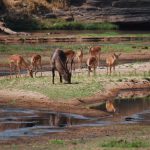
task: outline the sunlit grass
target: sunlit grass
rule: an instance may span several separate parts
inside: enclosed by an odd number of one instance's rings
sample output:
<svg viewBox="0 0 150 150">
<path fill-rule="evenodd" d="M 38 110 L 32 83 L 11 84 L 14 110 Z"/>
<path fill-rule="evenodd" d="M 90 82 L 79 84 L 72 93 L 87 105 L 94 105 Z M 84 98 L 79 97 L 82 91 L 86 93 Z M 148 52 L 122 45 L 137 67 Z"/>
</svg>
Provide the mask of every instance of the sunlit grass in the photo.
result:
<svg viewBox="0 0 150 150">
<path fill-rule="evenodd" d="M 90 77 L 90 78 L 82 76 L 78 77 L 76 77 L 72 78 L 72 84 L 63 84 L 59 83 L 59 79 L 60 78 L 56 77 L 54 86 L 52 83 L 52 78 L 50 77 L 41 77 L 30 79 L 32 78 L 22 78 L 4 79 L 0 80 L 0 89 L 16 89 L 20 90 L 20 89 L 29 91 L 33 91 L 38 92 L 47 96 L 51 99 L 58 100 L 78 98 L 89 96 L 97 92 L 102 89 L 102 86 L 98 80 L 98 78 L 94 78 Z"/>
<path fill-rule="evenodd" d="M 135 74 L 134 72 L 130 72 L 126 74 L 121 74 L 121 76 L 118 72 L 117 74 L 112 74 L 111 76 L 104 74 L 98 74 L 94 77 L 92 73 L 90 77 L 88 77 L 87 72 L 82 73 L 84 74 L 77 75 L 79 74 L 74 74 L 72 78 L 72 84 L 64 84 L 59 82 L 59 79 L 58 74 L 55 79 L 55 84 L 52 84 L 52 77 L 49 75 L 45 77 L 29 78 L 22 77 L 22 78 L 2 79 L 0 81 L 0 89 L 13 89 L 29 91 L 37 92 L 42 94 L 48 97 L 53 100 L 58 101 L 65 101 L 70 100 L 76 98 L 81 98 L 91 96 L 95 94 L 100 91 L 104 90 L 105 85 L 107 85 L 114 82 L 115 83 L 119 82 L 128 81 L 128 79 L 149 79 L 150 75 L 149 73 L 150 72 L 138 74 L 140 73 Z"/>
</svg>

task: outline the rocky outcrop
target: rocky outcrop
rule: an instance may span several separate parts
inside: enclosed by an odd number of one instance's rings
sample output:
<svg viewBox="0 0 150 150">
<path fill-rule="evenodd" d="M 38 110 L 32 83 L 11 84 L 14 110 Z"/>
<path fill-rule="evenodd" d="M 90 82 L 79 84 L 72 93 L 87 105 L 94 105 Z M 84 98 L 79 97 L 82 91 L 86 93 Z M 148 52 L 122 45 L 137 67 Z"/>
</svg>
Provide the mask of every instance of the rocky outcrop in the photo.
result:
<svg viewBox="0 0 150 150">
<path fill-rule="evenodd" d="M 16 5 L 16 0 L 11 0 L 15 2 L 15 3 L 11 4 L 7 2 L 11 2 L 8 0 L 2 0 L 2 2 L 0 2 L 0 13 L 3 7 L 5 12 L 7 12 L 8 13 L 4 15 L 6 19 L 9 16 L 16 16 L 13 18 L 18 18 L 18 17 L 22 18 L 23 14 L 31 17 L 32 18 L 40 18 L 38 17 L 47 18 L 62 18 L 68 21 L 72 21 L 73 20 L 77 21 L 92 22 L 102 22 L 123 23 L 149 23 L 150 25 L 150 0 L 44 0 L 40 1 L 36 0 L 24 1 L 22 4 L 22 0 L 17 0 L 17 4 Z"/>
<path fill-rule="evenodd" d="M 122 22 L 126 23 L 128 22 L 135 23 L 133 22 L 141 23 L 150 22 L 150 0 L 76 0 L 79 1 L 75 3 L 74 0 L 71 0 L 70 5 L 70 10 L 65 13 L 65 14 L 69 14 L 70 13 L 74 18 L 74 20 L 81 21 L 86 21 L 91 22 L 89 21 L 104 22 Z M 57 15 L 57 10 L 56 13 Z"/>
</svg>

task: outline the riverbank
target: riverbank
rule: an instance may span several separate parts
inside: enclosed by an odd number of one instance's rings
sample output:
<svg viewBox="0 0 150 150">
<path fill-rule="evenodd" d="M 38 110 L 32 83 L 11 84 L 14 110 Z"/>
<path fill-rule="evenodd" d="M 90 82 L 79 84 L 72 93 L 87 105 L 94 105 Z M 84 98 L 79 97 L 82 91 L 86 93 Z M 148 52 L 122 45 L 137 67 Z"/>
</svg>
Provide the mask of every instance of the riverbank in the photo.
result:
<svg viewBox="0 0 150 150">
<path fill-rule="evenodd" d="M 56 30 L 52 31 L 50 30 L 46 31 L 48 30 L 41 32 L 36 31 L 38 32 L 31 31 L 33 32 L 17 32 L 19 33 L 16 35 L 10 35 L 0 34 L 0 43 L 6 44 L 25 43 L 34 44 L 58 42 L 80 42 L 115 42 L 113 43 L 118 42 L 133 41 L 131 42 L 138 41 L 142 41 L 148 42 L 150 38 L 150 36 L 149 32 L 139 33 L 134 32 L 129 34 L 124 32 L 112 30 L 104 31 L 103 32 L 98 30 L 97 31 L 80 31 L 80 32 L 75 30 L 71 31 L 60 31 Z M 23 34 L 18 34 L 20 33 L 22 33 Z"/>
</svg>

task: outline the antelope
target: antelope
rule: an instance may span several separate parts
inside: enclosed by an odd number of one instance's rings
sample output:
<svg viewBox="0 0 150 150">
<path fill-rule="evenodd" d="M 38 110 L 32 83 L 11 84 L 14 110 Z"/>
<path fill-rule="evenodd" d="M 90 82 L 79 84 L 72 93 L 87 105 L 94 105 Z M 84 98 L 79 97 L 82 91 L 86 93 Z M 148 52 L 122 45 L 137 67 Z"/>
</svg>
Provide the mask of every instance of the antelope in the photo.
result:
<svg viewBox="0 0 150 150">
<path fill-rule="evenodd" d="M 74 64 L 74 69 L 75 71 L 75 65 L 74 60 L 75 56 L 75 52 L 72 50 L 67 50 L 64 52 L 67 58 L 67 65 L 70 60 L 71 68 L 71 72 L 72 70 L 72 65 Z"/>
<path fill-rule="evenodd" d="M 23 66 L 27 69 L 29 76 L 33 78 L 33 71 L 32 70 L 21 55 L 15 54 L 16 55 L 12 55 L 8 58 L 10 69 L 10 77 L 12 74 L 12 68 L 14 65 L 14 69 L 16 76 L 17 79 L 17 69 L 18 71 L 18 77 L 21 77 L 21 67 Z"/>
<path fill-rule="evenodd" d="M 112 66 L 114 71 L 115 71 L 115 66 L 117 65 L 119 57 L 121 54 L 118 54 L 118 55 L 114 53 L 112 54 L 107 57 L 106 58 L 107 72 L 108 75 L 108 71 L 110 68 L 110 76 L 112 72 Z"/>
<path fill-rule="evenodd" d="M 100 61 L 101 47 L 100 46 L 96 46 L 94 47 L 90 47 L 89 52 L 90 56 L 94 56 L 97 60 L 98 62 L 98 66 L 100 66 Z"/>
<path fill-rule="evenodd" d="M 31 66 L 33 70 L 34 68 L 35 72 L 35 77 L 36 75 L 37 71 L 38 73 L 39 66 L 41 71 L 41 77 L 42 75 L 42 67 L 41 60 L 41 56 L 37 54 L 33 54 L 35 55 L 32 55 L 31 60 Z"/>
<path fill-rule="evenodd" d="M 82 49 L 78 50 L 76 53 L 76 57 L 78 61 L 78 63 L 80 67 L 79 66 L 80 70 L 82 67 L 83 57 L 83 53 Z"/>
<path fill-rule="evenodd" d="M 90 56 L 87 61 L 88 71 L 88 76 L 90 76 L 90 72 L 92 71 L 91 68 L 93 67 L 94 76 L 96 73 L 97 61 L 96 57 L 92 56 Z"/>
<path fill-rule="evenodd" d="M 116 109 L 112 101 L 108 100 L 107 102 L 106 100 L 106 108 L 107 112 L 116 112 Z"/>
<path fill-rule="evenodd" d="M 65 52 L 59 49 L 56 49 L 52 57 L 51 63 L 52 65 L 52 82 L 54 85 L 55 70 L 57 70 L 59 74 L 60 78 L 60 83 L 62 83 L 62 78 L 68 83 L 70 84 L 71 82 L 71 74 L 68 69 L 67 64 L 67 58 L 65 53 L 63 53 Z"/>
</svg>

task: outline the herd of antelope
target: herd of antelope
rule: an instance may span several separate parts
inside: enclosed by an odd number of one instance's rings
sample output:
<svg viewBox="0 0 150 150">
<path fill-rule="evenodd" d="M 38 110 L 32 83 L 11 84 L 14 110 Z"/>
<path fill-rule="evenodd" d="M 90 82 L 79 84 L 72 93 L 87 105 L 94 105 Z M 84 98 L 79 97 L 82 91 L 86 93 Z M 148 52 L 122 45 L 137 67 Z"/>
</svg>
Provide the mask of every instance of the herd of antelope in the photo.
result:
<svg viewBox="0 0 150 150">
<path fill-rule="evenodd" d="M 71 78 L 73 68 L 75 71 L 75 57 L 77 60 L 78 64 L 78 68 L 82 69 L 83 57 L 83 50 L 81 49 L 76 52 L 72 50 L 68 49 L 69 50 L 64 51 L 60 49 L 56 49 L 53 54 L 51 60 L 52 78 L 52 82 L 54 85 L 55 70 L 57 70 L 60 77 L 60 81 L 61 83 L 63 78 L 67 83 L 71 83 Z M 30 64 L 26 62 L 24 58 L 20 55 L 17 54 L 13 55 L 12 55 L 8 58 L 10 67 L 10 78 L 14 70 L 16 77 L 20 77 L 21 75 L 21 68 L 24 67 L 27 69 L 29 76 L 33 78 L 33 73 L 36 75 L 39 70 L 41 71 L 41 77 L 42 75 L 42 68 L 41 55 L 37 54 L 32 55 L 31 59 Z M 101 48 L 100 46 L 96 46 L 94 47 L 90 47 L 88 57 L 86 63 L 88 70 L 88 74 L 90 77 L 90 72 L 92 72 L 92 68 L 95 75 L 96 69 L 99 65 L 100 67 L 100 62 Z M 119 58 L 120 54 L 118 54 L 118 55 L 114 53 L 109 55 L 106 58 L 107 74 L 110 74 L 111 76 L 112 71 L 112 67 L 115 72 L 115 67 Z"/>
<path fill-rule="evenodd" d="M 65 80 L 66 83 L 71 83 L 72 68 L 73 69 L 75 70 L 75 61 L 74 63 L 75 57 L 78 63 L 78 68 L 82 69 L 83 57 L 83 50 L 81 49 L 76 52 L 73 52 L 75 51 L 69 49 L 69 50 L 64 51 L 60 49 L 56 49 L 53 54 L 51 60 L 52 79 L 52 83 L 54 84 L 55 72 L 57 69 L 60 78 L 60 82 L 62 83 L 62 79 Z M 13 55 L 12 55 L 8 58 L 10 67 L 10 78 L 14 70 L 16 77 L 20 77 L 21 75 L 21 68 L 24 67 L 25 67 L 27 71 L 29 76 L 33 78 L 33 72 L 36 77 L 37 72 L 41 71 L 41 77 L 42 75 L 42 68 L 41 55 L 37 54 L 32 55 L 30 62 L 30 64 L 26 62 L 24 58 L 20 55 L 17 54 Z M 88 70 L 88 74 L 90 77 L 90 73 L 92 70 L 92 68 L 95 75 L 96 68 L 101 65 L 100 64 L 101 47 L 100 46 L 96 46 L 94 47 L 90 47 L 88 57 L 86 63 Z M 119 58 L 120 54 L 118 54 L 118 55 L 114 53 L 109 55 L 106 58 L 107 74 L 110 74 L 111 76 L 112 71 L 112 67 L 115 72 L 115 67 Z M 109 112 L 115 112 L 116 110 L 114 106 L 112 101 L 107 101 L 106 104 L 106 110 Z"/>
</svg>

